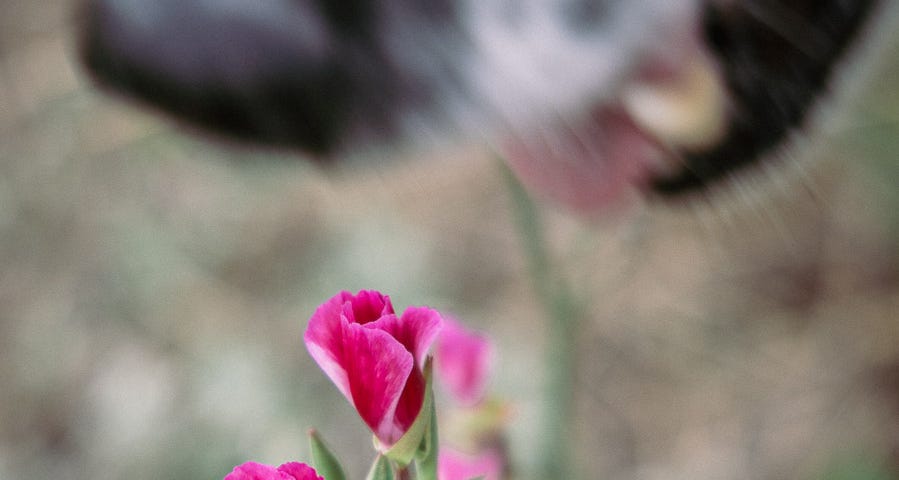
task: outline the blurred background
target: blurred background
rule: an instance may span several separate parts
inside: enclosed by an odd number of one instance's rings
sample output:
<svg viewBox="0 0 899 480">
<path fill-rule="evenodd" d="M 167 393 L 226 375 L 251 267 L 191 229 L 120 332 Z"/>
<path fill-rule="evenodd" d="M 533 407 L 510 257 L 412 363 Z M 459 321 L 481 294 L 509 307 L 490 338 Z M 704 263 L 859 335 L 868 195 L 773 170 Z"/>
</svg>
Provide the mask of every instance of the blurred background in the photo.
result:
<svg viewBox="0 0 899 480">
<path fill-rule="evenodd" d="M 369 434 L 355 413 L 307 356 L 301 336 L 314 307 L 341 289 L 374 288 L 390 294 L 398 308 L 426 303 L 492 335 L 500 353 L 493 390 L 516 405 L 509 440 L 518 478 L 531 478 L 540 443 L 540 411 L 554 396 L 544 394 L 546 311 L 536 298 L 508 187 L 497 160 L 477 149 L 322 171 L 288 153 L 257 151 L 189 136 L 164 119 L 93 89 L 74 57 L 73 0 L 0 0 L 0 479 L 217 479 L 248 459 L 272 464 L 309 458 L 305 431 L 314 425 L 350 465 L 351 478 L 362 478 L 371 455 Z M 574 439 L 577 473 L 587 479 L 890 479 L 899 467 L 899 86 L 899 43 L 895 38 L 875 69 L 851 81 L 857 94 L 821 132 L 785 154 L 797 165 L 777 181 L 753 178 L 707 202 L 668 205 L 644 201 L 606 219 L 586 221 L 544 205 L 540 210 L 554 272 L 577 298 L 582 330 L 570 348 L 577 355 Z"/>
</svg>

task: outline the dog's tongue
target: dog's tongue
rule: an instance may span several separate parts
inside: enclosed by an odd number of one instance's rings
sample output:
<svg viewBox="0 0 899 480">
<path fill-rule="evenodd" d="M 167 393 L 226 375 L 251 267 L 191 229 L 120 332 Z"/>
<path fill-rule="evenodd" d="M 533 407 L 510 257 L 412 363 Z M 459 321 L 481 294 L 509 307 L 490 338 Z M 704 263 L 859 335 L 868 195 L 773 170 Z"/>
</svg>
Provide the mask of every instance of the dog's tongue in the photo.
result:
<svg viewBox="0 0 899 480">
<path fill-rule="evenodd" d="M 643 187 L 654 177 L 667 175 L 682 167 L 670 153 L 675 150 L 698 151 L 711 147 L 723 137 L 726 127 L 726 103 L 723 83 L 714 64 L 704 51 L 697 47 L 685 50 L 677 59 L 661 58 L 646 63 L 644 69 L 622 91 L 620 104 L 596 106 L 585 118 L 567 123 L 563 121 L 537 129 L 532 137 L 519 137 L 503 146 L 509 165 L 527 187 L 539 195 L 582 213 L 592 213 L 621 205 L 626 193 Z"/>
<path fill-rule="evenodd" d="M 627 193 L 646 184 L 654 171 L 658 170 L 662 156 L 659 149 L 651 138 L 637 127 L 627 114 L 616 108 L 601 108 L 578 124 L 562 125 L 550 130 L 540 130 L 532 138 L 519 138 L 506 143 L 503 148 L 507 163 L 523 184 L 534 193 L 551 201 L 560 203 L 579 213 L 591 213 L 621 206 Z"/>
</svg>

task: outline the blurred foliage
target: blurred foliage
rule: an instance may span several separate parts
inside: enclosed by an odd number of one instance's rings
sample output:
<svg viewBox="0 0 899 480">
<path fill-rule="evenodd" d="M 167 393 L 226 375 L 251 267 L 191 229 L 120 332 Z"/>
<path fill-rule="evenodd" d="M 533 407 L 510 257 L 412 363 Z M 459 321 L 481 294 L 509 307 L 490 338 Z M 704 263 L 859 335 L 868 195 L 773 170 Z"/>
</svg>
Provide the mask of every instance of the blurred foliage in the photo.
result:
<svg viewBox="0 0 899 480">
<path fill-rule="evenodd" d="M 896 477 L 889 472 L 883 465 L 869 460 L 859 459 L 855 459 L 842 462 L 836 465 L 823 476 L 822 480 L 895 480 Z"/>
</svg>

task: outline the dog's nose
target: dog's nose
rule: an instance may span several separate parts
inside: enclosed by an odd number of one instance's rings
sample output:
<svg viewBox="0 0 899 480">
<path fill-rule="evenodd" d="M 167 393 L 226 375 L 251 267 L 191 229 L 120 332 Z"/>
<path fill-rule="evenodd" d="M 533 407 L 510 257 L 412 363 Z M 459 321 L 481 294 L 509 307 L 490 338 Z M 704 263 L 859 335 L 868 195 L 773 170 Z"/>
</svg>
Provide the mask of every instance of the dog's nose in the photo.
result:
<svg viewBox="0 0 899 480">
<path fill-rule="evenodd" d="M 271 145 L 296 146 L 315 153 L 328 153 L 345 132 L 350 103 L 356 88 L 346 62 L 340 60 L 341 36 L 345 35 L 314 0 L 91 0 L 83 10 L 82 53 L 86 65 L 99 82 L 217 132 Z"/>
</svg>

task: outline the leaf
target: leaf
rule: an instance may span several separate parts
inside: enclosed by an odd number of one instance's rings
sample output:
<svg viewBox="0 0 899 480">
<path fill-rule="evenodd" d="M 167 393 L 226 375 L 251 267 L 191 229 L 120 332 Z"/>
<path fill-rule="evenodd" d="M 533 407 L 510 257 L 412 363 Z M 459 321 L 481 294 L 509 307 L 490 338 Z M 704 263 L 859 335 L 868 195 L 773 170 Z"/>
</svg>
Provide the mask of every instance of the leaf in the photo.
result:
<svg viewBox="0 0 899 480">
<path fill-rule="evenodd" d="M 436 420 L 432 380 L 433 358 L 429 356 L 426 360 L 423 373 L 425 378 L 425 393 L 422 406 L 417 418 L 406 432 L 384 455 L 398 464 L 401 469 L 408 466 L 416 456 L 422 444 L 427 441 L 426 437 L 432 425 Z M 433 439 L 433 449 L 436 456 L 436 439 Z M 432 428 L 436 435 L 436 425 Z"/>
<path fill-rule="evenodd" d="M 318 474 L 326 480 L 345 480 L 345 474 L 337 458 L 329 449 L 315 429 L 311 429 L 308 434 L 309 436 L 314 468 Z"/>
<path fill-rule="evenodd" d="M 365 480 L 395 480 L 393 469 L 387 457 L 383 455 L 378 455 L 369 472 Z"/>
</svg>

